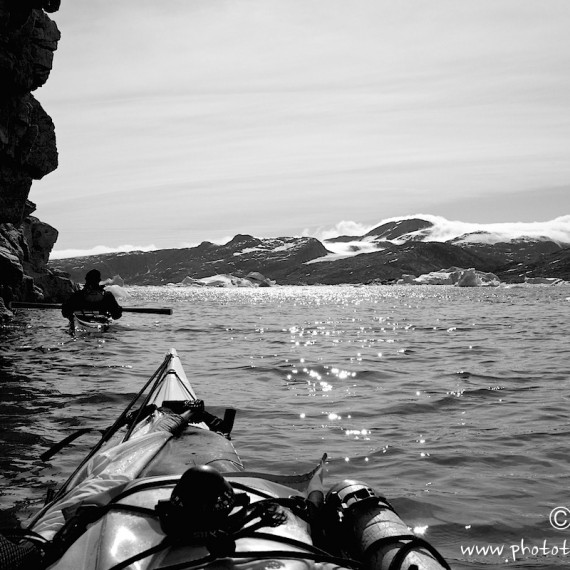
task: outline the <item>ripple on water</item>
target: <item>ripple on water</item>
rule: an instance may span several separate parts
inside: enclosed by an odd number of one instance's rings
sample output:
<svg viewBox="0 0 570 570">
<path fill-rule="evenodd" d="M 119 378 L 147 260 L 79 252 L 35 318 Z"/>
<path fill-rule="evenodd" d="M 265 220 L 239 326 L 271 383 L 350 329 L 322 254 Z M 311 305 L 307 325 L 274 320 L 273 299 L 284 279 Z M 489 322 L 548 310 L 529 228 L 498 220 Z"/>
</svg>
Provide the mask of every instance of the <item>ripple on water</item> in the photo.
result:
<svg viewBox="0 0 570 570">
<path fill-rule="evenodd" d="M 62 481 L 96 439 L 95 434 L 85 436 L 45 466 L 37 458 L 45 447 L 81 427 L 106 427 L 162 361 L 164 353 L 172 346 L 178 350 L 191 381 L 207 406 L 222 412 L 227 405 L 238 409 L 232 440 L 249 470 L 297 472 L 311 468 L 327 451 L 326 485 L 347 477 L 364 480 L 389 497 L 410 525 L 427 528 L 424 535 L 448 556 L 454 568 L 492 566 L 490 558 L 461 555 L 460 545 L 473 541 L 511 544 L 521 539 L 560 538 L 550 534 L 548 514 L 553 505 L 563 503 L 568 485 L 568 366 L 570 328 L 568 288 L 464 289 L 449 287 L 284 287 L 231 290 L 166 287 L 131 288 L 131 305 L 173 307 L 173 315 L 158 318 L 127 313 L 109 334 L 71 338 L 59 315 L 44 311 L 19 311 L 15 322 L 1 329 L 0 360 L 2 399 L 2 457 L 0 463 L 4 493 L 0 498 L 4 510 L 18 504 L 24 514 L 42 501 L 47 483 Z M 563 560 L 548 556 L 548 564 L 562 565 Z M 517 567 L 535 566 L 532 556 Z"/>
</svg>

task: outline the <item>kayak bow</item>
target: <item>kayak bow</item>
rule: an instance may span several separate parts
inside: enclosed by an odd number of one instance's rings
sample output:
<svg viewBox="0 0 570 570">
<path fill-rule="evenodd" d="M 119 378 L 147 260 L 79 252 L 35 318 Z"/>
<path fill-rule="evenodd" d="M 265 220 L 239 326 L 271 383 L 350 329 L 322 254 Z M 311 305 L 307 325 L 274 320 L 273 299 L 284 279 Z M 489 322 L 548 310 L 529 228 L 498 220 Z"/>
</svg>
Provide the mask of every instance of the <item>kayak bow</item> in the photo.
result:
<svg viewBox="0 0 570 570">
<path fill-rule="evenodd" d="M 156 371 L 63 486 L 31 522 L 27 530 L 45 552 L 44 566 L 56 570 L 71 568 L 79 570 L 163 569 L 202 568 L 257 570 L 268 568 L 291 570 L 359 568 L 366 570 L 439 570 L 450 567 L 430 544 L 413 534 L 385 499 L 364 483 L 347 480 L 332 487 L 325 496 L 322 479 L 325 457 L 315 469 L 304 475 L 276 475 L 246 472 L 230 440 L 235 411 L 227 410 L 223 420 L 209 413 L 196 395 L 185 374 L 176 351 L 172 348 Z"/>
</svg>

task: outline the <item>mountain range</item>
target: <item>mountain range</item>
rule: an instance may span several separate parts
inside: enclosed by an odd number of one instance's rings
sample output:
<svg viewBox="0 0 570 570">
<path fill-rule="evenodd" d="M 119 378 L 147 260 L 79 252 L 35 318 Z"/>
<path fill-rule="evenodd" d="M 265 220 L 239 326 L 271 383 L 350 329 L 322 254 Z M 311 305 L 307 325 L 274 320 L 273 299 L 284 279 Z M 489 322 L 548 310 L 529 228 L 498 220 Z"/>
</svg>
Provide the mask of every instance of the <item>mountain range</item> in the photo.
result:
<svg viewBox="0 0 570 570">
<path fill-rule="evenodd" d="M 98 268 L 105 277 L 120 275 L 127 285 L 161 285 L 181 282 L 186 278 L 198 279 L 223 274 L 244 276 L 251 272 L 258 272 L 280 285 L 361 283 L 393 283 L 404 275 L 419 275 L 452 267 L 471 268 L 484 272 L 492 272 L 504 283 L 524 282 L 525 277 L 554 277 L 570 281 L 570 215 L 555 220 L 564 231 L 546 232 L 521 224 L 522 232 L 502 231 L 500 223 L 494 228 L 464 224 L 465 228 L 474 229 L 463 233 L 443 231 L 445 219 L 431 216 L 389 219 L 361 235 L 340 235 L 320 240 L 314 237 L 295 237 L 261 238 L 240 234 L 223 245 L 205 241 L 194 247 L 112 253 L 91 256 L 52 260 L 48 265 L 53 271 L 68 273 L 73 281 L 82 283 L 85 273 L 92 268 Z"/>
</svg>

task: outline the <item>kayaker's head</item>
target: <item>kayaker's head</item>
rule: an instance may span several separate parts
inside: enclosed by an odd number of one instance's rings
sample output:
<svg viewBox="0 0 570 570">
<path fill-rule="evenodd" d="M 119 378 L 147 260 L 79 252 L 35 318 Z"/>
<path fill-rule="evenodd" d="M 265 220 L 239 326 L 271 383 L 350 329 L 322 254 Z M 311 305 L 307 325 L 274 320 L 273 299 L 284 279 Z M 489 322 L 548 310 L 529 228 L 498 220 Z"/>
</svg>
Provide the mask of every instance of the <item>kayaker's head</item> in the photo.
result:
<svg viewBox="0 0 570 570">
<path fill-rule="evenodd" d="M 101 279 L 101 274 L 98 270 L 94 269 L 92 269 L 86 274 L 85 279 L 85 283 L 91 287 L 98 287 L 100 283 Z"/>
</svg>

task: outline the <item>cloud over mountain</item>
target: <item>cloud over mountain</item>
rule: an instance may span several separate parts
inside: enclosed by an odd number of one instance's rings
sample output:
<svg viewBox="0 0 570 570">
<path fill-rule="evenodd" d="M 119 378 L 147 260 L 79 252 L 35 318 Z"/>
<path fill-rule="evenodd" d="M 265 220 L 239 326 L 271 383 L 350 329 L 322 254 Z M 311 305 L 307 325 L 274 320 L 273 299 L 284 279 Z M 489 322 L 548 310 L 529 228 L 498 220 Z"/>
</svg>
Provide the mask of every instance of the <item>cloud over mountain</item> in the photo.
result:
<svg viewBox="0 0 570 570">
<path fill-rule="evenodd" d="M 407 216 L 392 217 L 384 219 L 375 224 L 365 224 L 344 219 L 331 228 L 305 229 L 302 233 L 302 237 L 315 237 L 324 243 L 329 251 L 337 257 L 367 253 L 382 250 L 387 240 L 396 245 L 411 241 L 466 243 L 480 243 L 491 244 L 525 239 L 551 241 L 559 245 L 570 244 L 570 215 L 564 215 L 549 221 L 539 222 L 512 222 L 481 224 L 447 219 L 441 216 L 429 214 L 416 214 Z M 53 251 L 51 256 L 53 260 L 132 251 L 140 251 L 147 252 L 162 249 L 152 244 L 140 245 L 124 245 L 114 248 L 103 245 L 98 245 L 88 250 L 70 249 Z M 409 224 L 411 220 L 420 220 L 422 228 L 411 232 L 401 232 L 397 229 L 403 227 L 403 223 Z M 183 248 L 195 247 L 196 243 L 182 243 L 176 247 Z M 216 240 L 212 243 L 223 244 L 230 240 L 229 236 L 221 240 Z M 382 231 L 377 228 L 387 228 Z M 387 238 L 382 235 L 393 236 Z"/>
<path fill-rule="evenodd" d="M 545 222 L 512 222 L 481 224 L 447 219 L 443 217 L 429 214 L 417 214 L 410 216 L 404 216 L 388 218 L 372 226 L 367 226 L 348 221 L 341 222 L 333 228 L 318 231 L 315 237 L 322 240 L 328 249 L 337 256 L 346 256 L 382 250 L 388 243 L 400 244 L 412 241 L 473 244 L 487 244 L 506 243 L 519 240 L 544 241 L 551 241 L 561 246 L 570 244 L 570 215 L 565 215 Z M 305 229 L 304 236 L 309 233 Z"/>
</svg>

